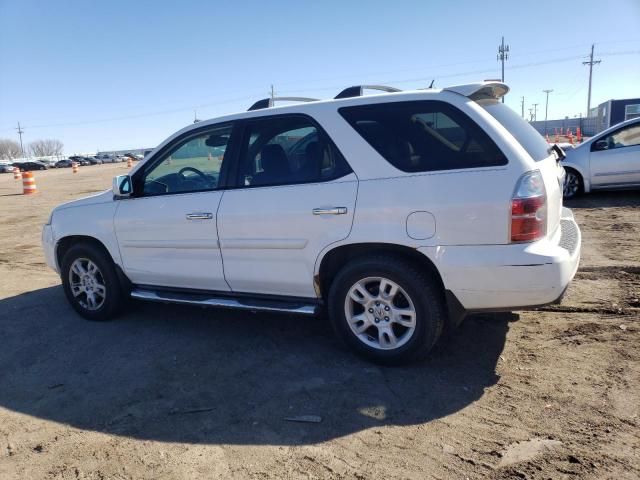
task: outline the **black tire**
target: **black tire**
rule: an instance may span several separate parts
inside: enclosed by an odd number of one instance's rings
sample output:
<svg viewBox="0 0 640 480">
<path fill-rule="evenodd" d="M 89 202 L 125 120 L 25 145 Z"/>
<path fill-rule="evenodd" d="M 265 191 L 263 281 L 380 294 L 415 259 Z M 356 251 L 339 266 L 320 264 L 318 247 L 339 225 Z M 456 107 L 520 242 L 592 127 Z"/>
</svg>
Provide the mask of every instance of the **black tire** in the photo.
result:
<svg viewBox="0 0 640 480">
<path fill-rule="evenodd" d="M 565 184 L 563 187 L 563 195 L 564 199 L 571 199 L 575 198 L 584 193 L 584 181 L 582 177 L 579 172 L 574 169 L 570 168 L 565 168 L 565 176 L 566 174 Z M 570 181 L 572 175 L 575 180 L 577 184 L 574 188 L 569 189 L 567 186 L 567 182 L 571 182 Z"/>
<path fill-rule="evenodd" d="M 125 301 L 124 289 L 119 279 L 114 263 L 109 255 L 103 248 L 90 243 L 79 243 L 71 247 L 65 254 L 61 263 L 61 278 L 65 294 L 72 307 L 84 318 L 93 321 L 104 321 L 114 318 L 120 311 Z M 70 282 L 70 271 L 73 264 L 77 259 L 88 259 L 98 267 L 99 274 L 105 288 L 104 298 L 99 308 L 92 310 L 83 305 L 83 295 L 86 304 L 86 294 L 74 295 Z"/>
<path fill-rule="evenodd" d="M 334 330 L 339 338 L 349 347 L 359 355 L 373 362 L 388 365 L 399 365 L 423 359 L 427 356 L 441 335 L 446 316 L 445 301 L 441 286 L 429 273 L 415 267 L 404 260 L 389 256 L 372 256 L 353 260 L 340 270 L 332 282 L 328 297 L 328 314 Z M 354 333 L 348 323 L 345 303 L 351 287 L 366 277 L 382 277 L 395 283 L 407 294 L 415 309 L 415 328 L 412 334 L 404 344 L 396 348 L 383 350 L 368 345 Z"/>
</svg>

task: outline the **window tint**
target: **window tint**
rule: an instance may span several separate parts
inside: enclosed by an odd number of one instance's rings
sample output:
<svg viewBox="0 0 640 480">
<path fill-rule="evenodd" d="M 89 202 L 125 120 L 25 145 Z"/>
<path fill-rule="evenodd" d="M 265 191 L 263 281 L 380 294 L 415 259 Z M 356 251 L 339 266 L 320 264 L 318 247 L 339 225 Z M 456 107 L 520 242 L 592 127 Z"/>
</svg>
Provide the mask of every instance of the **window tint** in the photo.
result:
<svg viewBox="0 0 640 480">
<path fill-rule="evenodd" d="M 541 134 L 536 131 L 530 124 L 523 119 L 514 111 L 503 103 L 496 101 L 490 101 L 488 102 L 479 102 L 487 112 L 491 114 L 496 120 L 502 124 L 521 145 L 534 161 L 539 161 L 548 158 L 550 154 L 549 146 Z"/>
<path fill-rule="evenodd" d="M 640 124 L 636 124 L 622 129 L 608 136 L 604 139 L 607 143 L 607 149 L 613 149 L 626 147 L 640 145 Z"/>
<path fill-rule="evenodd" d="M 149 195 L 180 193 L 217 189 L 223 159 L 231 134 L 232 126 L 228 125 L 201 133 L 182 142 L 161 157 L 160 161 L 154 163 L 149 170 L 144 173 L 142 184 L 142 194 Z"/>
<path fill-rule="evenodd" d="M 241 173 L 240 184 L 246 186 L 255 186 L 278 185 L 317 182 L 332 180 L 352 172 L 342 156 L 325 134 L 306 117 L 298 116 L 282 116 L 259 119 L 248 122 L 244 136 L 245 140 L 241 149 L 240 162 Z"/>
<path fill-rule="evenodd" d="M 488 136 L 469 118 L 451 105 L 437 101 L 418 101 L 416 102 L 400 102 L 341 108 L 340 113 L 362 137 L 388 161 L 398 169 L 408 172 L 417 172 L 506 165 L 507 159 Z"/>
</svg>

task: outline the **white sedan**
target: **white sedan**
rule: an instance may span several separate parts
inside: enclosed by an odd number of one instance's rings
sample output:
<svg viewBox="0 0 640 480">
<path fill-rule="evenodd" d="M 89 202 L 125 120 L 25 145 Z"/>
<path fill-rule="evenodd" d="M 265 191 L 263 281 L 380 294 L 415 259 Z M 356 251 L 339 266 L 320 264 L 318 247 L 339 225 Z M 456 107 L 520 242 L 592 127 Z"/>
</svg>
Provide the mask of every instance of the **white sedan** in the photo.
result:
<svg viewBox="0 0 640 480">
<path fill-rule="evenodd" d="M 587 193 L 592 190 L 603 189 L 640 188 L 640 118 L 635 118 L 616 125 L 604 131 L 572 149 L 566 150 L 566 157 L 562 162 L 566 172 L 563 194 L 565 198 L 572 198 L 581 193 Z"/>
</svg>

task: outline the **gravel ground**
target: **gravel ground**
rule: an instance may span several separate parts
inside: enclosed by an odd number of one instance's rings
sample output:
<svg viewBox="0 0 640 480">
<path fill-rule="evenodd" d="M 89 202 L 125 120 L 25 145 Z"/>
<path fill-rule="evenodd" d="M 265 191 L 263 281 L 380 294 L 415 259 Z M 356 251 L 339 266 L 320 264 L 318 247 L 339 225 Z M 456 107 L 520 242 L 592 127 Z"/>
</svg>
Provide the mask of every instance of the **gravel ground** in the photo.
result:
<svg viewBox="0 0 640 480">
<path fill-rule="evenodd" d="M 582 265 L 562 305 L 535 311 L 469 317 L 453 337 L 442 343 L 427 362 L 402 368 L 384 368 L 368 364 L 340 348 L 323 320 L 135 303 L 117 320 L 106 323 L 83 322 L 66 303 L 57 276 L 46 268 L 40 246 L 40 229 L 53 205 L 110 187 L 110 177 L 127 170 L 123 164 L 83 167 L 74 176 L 69 169 L 35 172 L 39 194 L 25 197 L 11 174 L 0 175 L 0 479 L 342 478 L 347 479 L 411 478 L 595 478 L 640 478 L 640 195 L 637 191 L 596 194 L 571 202 L 584 235 Z M 296 423 L 284 419 L 301 415 L 320 416 L 321 423 Z"/>
</svg>

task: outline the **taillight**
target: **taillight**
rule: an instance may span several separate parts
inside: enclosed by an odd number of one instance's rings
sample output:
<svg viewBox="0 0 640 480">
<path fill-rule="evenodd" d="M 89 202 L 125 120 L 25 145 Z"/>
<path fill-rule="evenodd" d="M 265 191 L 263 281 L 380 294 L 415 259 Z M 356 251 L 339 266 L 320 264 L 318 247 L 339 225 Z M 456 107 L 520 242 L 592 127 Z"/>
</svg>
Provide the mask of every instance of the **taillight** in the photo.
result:
<svg viewBox="0 0 640 480">
<path fill-rule="evenodd" d="M 511 202 L 511 242 L 530 242 L 541 238 L 546 235 L 547 216 L 547 205 L 546 192 L 542 175 L 538 170 L 524 173 L 518 180 Z"/>
</svg>

